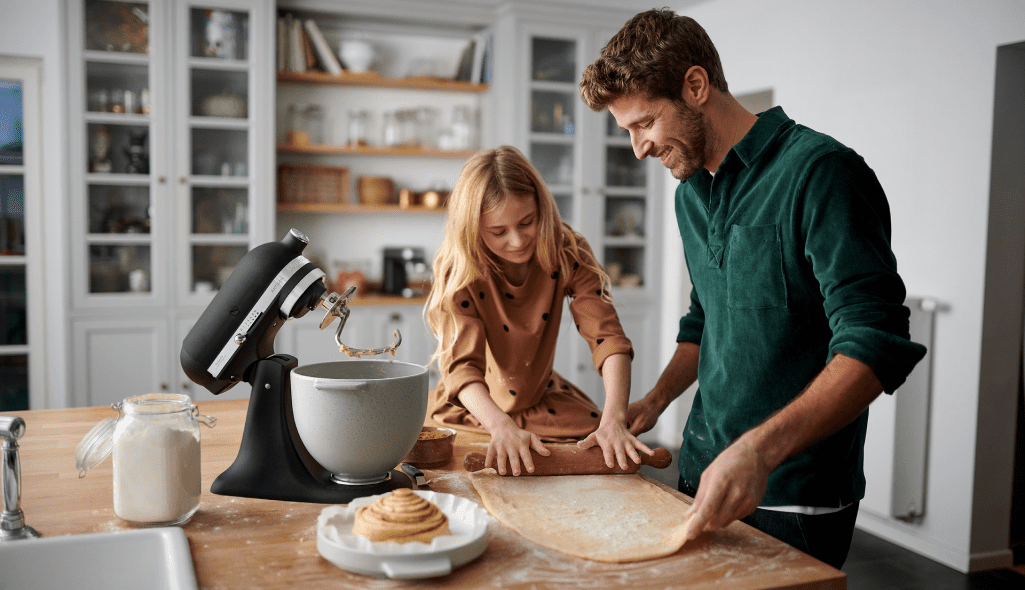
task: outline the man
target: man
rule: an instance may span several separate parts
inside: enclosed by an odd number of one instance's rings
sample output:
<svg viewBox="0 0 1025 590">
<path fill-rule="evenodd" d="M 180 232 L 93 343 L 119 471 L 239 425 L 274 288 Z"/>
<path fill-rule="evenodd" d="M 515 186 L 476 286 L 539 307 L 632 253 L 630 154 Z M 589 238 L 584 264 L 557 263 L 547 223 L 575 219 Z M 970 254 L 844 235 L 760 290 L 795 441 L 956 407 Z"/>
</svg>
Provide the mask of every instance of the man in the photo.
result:
<svg viewBox="0 0 1025 590">
<path fill-rule="evenodd" d="M 699 387 L 686 425 L 679 460 L 680 490 L 695 497 L 688 524 L 688 540 L 740 519 L 838 568 L 847 557 L 860 499 L 864 496 L 863 451 L 869 404 L 882 392 L 893 393 L 925 353 L 925 348 L 909 340 L 905 291 L 891 247 L 888 201 L 873 172 L 856 153 L 831 138 L 794 123 L 778 106 L 756 117 L 730 96 L 717 51 L 705 31 L 694 21 L 665 9 L 643 12 L 626 23 L 584 73 L 580 88 L 584 100 L 595 112 L 607 109 L 628 132 L 637 158 L 657 157 L 681 182 L 675 193 L 676 214 L 692 285 L 690 310 L 680 321 L 677 350 L 653 390 L 629 407 L 630 429 L 636 435 L 650 429 L 671 401 L 697 380 Z"/>
</svg>

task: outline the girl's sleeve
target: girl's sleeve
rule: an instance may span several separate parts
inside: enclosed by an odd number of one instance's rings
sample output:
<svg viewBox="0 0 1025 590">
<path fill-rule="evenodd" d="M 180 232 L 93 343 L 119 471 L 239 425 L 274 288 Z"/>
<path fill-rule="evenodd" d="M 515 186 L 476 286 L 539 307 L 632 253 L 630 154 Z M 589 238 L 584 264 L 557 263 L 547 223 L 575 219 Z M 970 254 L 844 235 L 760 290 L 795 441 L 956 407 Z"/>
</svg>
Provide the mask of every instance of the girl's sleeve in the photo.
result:
<svg viewBox="0 0 1025 590">
<path fill-rule="evenodd" d="M 462 289 L 455 294 L 452 304 L 453 311 L 442 324 L 440 337 L 443 342 L 452 342 L 452 347 L 440 355 L 438 363 L 449 403 L 462 407 L 457 395 L 467 386 L 474 382 L 479 382 L 488 387 L 485 379 L 486 359 L 485 355 L 486 337 L 485 325 L 469 289 Z"/>
<path fill-rule="evenodd" d="M 624 353 L 628 354 L 633 358 L 632 344 L 624 332 L 613 304 L 603 299 L 601 282 L 597 274 L 571 258 L 567 288 L 567 294 L 571 299 L 569 307 L 578 331 L 590 348 L 594 365 L 600 375 L 605 360 L 613 354 Z M 589 253 L 591 249 L 583 238 L 578 238 L 580 249 Z"/>
</svg>

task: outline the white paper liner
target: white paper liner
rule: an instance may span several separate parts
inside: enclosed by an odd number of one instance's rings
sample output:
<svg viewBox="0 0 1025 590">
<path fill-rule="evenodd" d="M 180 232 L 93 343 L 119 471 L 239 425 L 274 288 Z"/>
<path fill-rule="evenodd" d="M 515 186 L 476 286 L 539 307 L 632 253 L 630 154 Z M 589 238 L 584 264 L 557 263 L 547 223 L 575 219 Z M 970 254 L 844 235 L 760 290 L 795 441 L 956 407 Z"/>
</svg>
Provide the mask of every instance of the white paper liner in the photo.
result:
<svg viewBox="0 0 1025 590">
<path fill-rule="evenodd" d="M 436 537 L 428 544 L 419 541 L 400 543 L 393 541 L 373 542 L 365 537 L 351 534 L 357 508 L 372 503 L 386 494 L 355 499 L 347 505 L 336 505 L 325 507 L 318 517 L 318 538 L 341 551 L 374 556 L 405 555 L 432 555 L 462 549 L 481 540 L 486 535 L 491 517 L 485 510 L 472 501 L 455 495 L 430 491 L 413 490 L 420 497 L 435 504 L 448 518 L 451 534 Z"/>
</svg>

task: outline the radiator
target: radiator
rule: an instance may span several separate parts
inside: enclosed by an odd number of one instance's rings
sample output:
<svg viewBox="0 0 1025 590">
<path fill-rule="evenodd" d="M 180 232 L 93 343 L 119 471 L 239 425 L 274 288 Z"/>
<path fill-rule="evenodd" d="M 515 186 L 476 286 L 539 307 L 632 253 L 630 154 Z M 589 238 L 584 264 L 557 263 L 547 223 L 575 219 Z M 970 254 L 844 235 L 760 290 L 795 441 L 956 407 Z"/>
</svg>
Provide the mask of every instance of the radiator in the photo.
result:
<svg viewBox="0 0 1025 590">
<path fill-rule="evenodd" d="M 927 346 L 928 351 L 894 395 L 895 411 L 894 445 L 891 512 L 893 517 L 907 521 L 912 521 L 924 516 L 926 504 L 926 488 L 931 388 L 933 335 L 937 302 L 929 298 L 908 298 L 905 304 L 910 310 L 910 340 Z"/>
</svg>

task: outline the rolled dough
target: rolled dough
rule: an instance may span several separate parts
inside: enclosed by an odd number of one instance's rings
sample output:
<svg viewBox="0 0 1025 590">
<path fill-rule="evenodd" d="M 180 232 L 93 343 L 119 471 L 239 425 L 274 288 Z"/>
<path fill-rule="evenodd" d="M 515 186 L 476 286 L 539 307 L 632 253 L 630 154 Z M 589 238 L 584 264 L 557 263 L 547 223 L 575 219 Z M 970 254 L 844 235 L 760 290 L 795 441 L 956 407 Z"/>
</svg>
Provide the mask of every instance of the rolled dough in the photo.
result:
<svg viewBox="0 0 1025 590">
<path fill-rule="evenodd" d="M 470 480 L 489 512 L 505 525 L 531 541 L 566 554 L 596 561 L 617 563 L 648 560 L 672 554 L 682 547 L 686 512 L 689 507 L 686 503 L 638 475 L 500 476 L 492 468 L 469 474 Z"/>
</svg>

